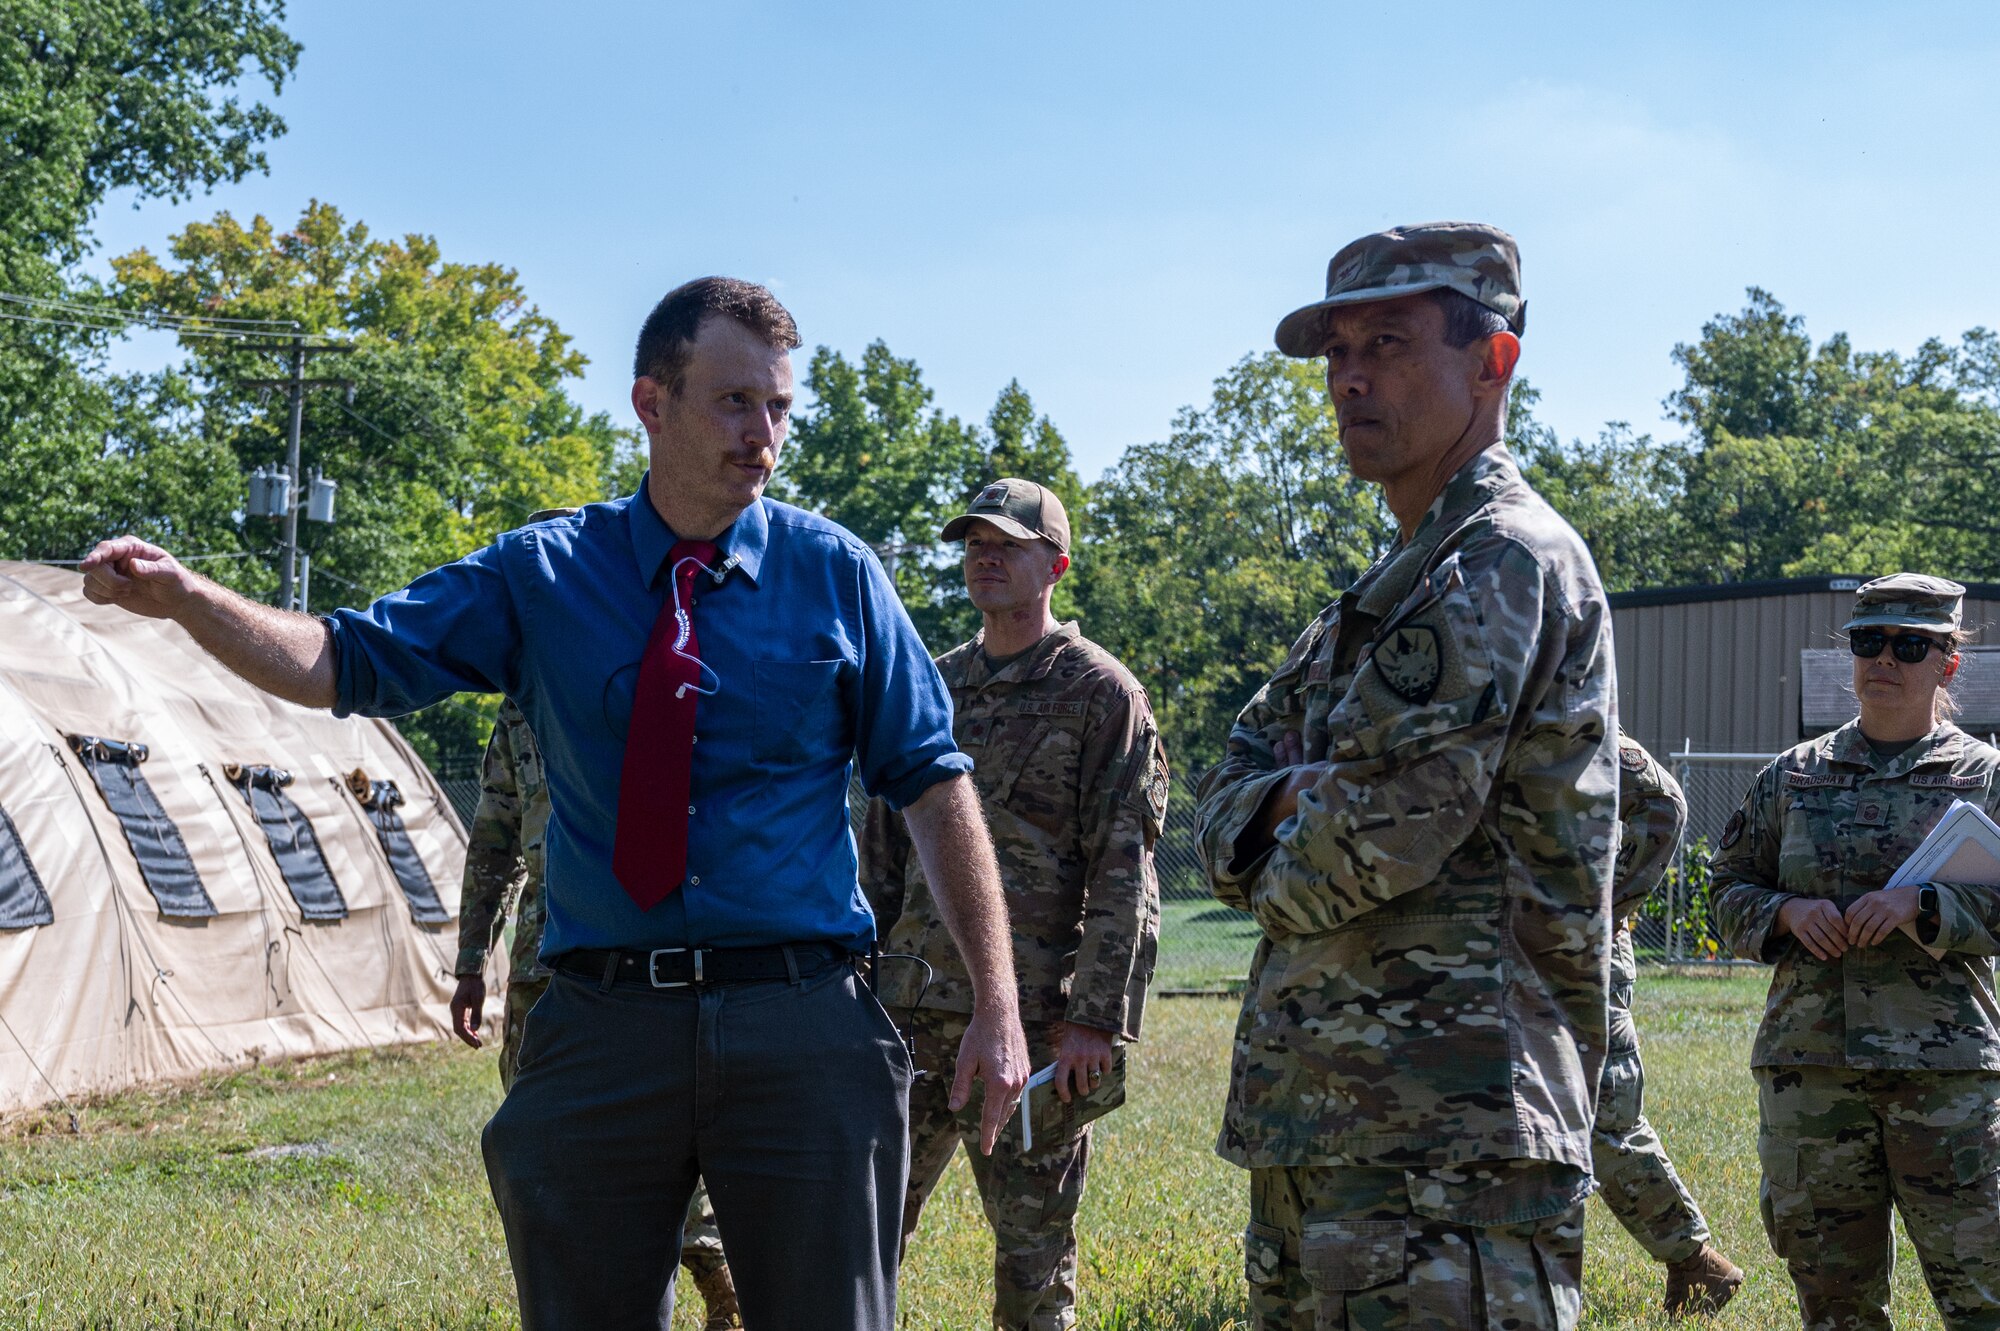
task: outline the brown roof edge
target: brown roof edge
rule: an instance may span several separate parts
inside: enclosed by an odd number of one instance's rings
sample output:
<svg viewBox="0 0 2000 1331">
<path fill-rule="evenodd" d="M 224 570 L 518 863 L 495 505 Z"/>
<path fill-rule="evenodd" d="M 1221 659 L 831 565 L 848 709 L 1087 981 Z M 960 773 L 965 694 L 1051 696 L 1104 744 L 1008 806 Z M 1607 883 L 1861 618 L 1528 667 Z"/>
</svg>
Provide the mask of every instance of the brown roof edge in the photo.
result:
<svg viewBox="0 0 2000 1331">
<path fill-rule="evenodd" d="M 1633 607 L 1671 605 L 1788 595 L 1852 592 L 1874 575 L 1818 575 L 1805 577 L 1634 590 L 1609 594 L 1607 599 L 1613 610 Z M 1967 599 L 2000 600 L 2000 583 L 1982 582 L 1965 582 Z"/>
</svg>

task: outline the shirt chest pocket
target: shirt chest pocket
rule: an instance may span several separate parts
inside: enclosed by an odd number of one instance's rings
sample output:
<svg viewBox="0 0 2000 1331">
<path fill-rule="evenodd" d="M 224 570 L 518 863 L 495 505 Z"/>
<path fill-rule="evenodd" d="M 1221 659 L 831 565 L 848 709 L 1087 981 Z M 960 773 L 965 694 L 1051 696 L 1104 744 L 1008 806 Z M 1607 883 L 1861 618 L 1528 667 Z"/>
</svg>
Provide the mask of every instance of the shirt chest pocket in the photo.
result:
<svg viewBox="0 0 2000 1331">
<path fill-rule="evenodd" d="M 967 747 L 975 763 L 974 778 L 983 800 L 1007 804 L 1017 793 L 1033 797 L 1015 811 L 1032 815 L 1038 809 L 1053 819 L 1065 817 L 1074 800 L 1081 746 L 1078 730 L 1082 717 L 1000 715 L 985 722 L 986 743 Z"/>
<path fill-rule="evenodd" d="M 756 661 L 752 663 L 753 690 L 756 707 L 752 753 L 759 765 L 787 766 L 812 761 L 836 752 L 844 756 L 853 748 L 841 716 L 837 685 L 842 659 L 794 661 Z"/>
<path fill-rule="evenodd" d="M 1849 841 L 1854 790 L 1840 787 L 1822 786 L 1788 790 L 1779 852 L 1781 878 L 1787 889 L 1811 895 L 1839 896 L 1840 874 L 1852 848 Z"/>
</svg>

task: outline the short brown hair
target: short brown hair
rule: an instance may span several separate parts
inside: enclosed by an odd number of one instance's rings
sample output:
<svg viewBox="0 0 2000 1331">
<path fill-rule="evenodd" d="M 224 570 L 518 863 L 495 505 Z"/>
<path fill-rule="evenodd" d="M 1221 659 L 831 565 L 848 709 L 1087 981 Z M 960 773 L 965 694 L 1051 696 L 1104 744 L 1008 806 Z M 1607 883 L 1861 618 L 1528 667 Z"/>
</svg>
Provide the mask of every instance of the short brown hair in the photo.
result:
<svg viewBox="0 0 2000 1331">
<path fill-rule="evenodd" d="M 645 320 L 638 338 L 634 362 L 634 378 L 648 377 L 665 384 L 675 396 L 683 391 L 689 350 L 706 316 L 719 315 L 735 319 L 774 348 L 789 351 L 802 345 L 794 318 L 768 289 L 757 283 L 713 275 L 685 283 L 662 298 Z"/>
</svg>

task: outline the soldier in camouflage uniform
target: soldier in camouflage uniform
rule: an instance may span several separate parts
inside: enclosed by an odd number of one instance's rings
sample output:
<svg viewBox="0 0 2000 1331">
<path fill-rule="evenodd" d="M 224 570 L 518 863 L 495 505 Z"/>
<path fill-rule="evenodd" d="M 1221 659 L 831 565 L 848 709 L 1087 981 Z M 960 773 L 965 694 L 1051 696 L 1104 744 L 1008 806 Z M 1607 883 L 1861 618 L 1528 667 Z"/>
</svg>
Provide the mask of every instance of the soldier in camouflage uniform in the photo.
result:
<svg viewBox="0 0 2000 1331">
<path fill-rule="evenodd" d="M 1644 1070 L 1631 1009 L 1637 969 L 1630 922 L 1666 873 L 1688 817 L 1680 786 L 1640 744 L 1621 734 L 1619 738 L 1620 839 L 1613 894 L 1614 934 L 1610 983 L 1610 1037 L 1600 1084 L 1592 1142 L 1593 1170 L 1606 1206 L 1648 1254 L 1668 1267 L 1664 1308 L 1671 1315 L 1717 1312 L 1734 1297 L 1744 1273 L 1710 1245 L 1706 1221 L 1643 1112 Z"/>
<path fill-rule="evenodd" d="M 1263 1331 L 1339 1328 L 1573 1328 L 1579 1316 L 1583 1205 L 1589 1191 L 1594 1094 L 1604 1056 L 1618 773 L 1610 611 L 1584 543 L 1524 481 L 1501 436 L 1523 312 L 1513 239 L 1481 224 L 1432 224 L 1363 237 L 1331 260 L 1326 299 L 1283 320 L 1276 340 L 1288 355 L 1324 355 L 1344 455 L 1357 478 L 1380 483 L 1403 538 L 1310 625 L 1236 721 L 1225 758 L 1199 789 L 1198 840 L 1215 895 L 1262 925 L 1236 1038 L 1219 1153 L 1252 1173 L 1245 1253 L 1253 1325 Z"/>
<path fill-rule="evenodd" d="M 1050 593 L 1068 564 L 1069 530 L 1059 498 L 1037 484 L 1008 478 L 987 486 L 941 538 L 965 541 L 965 575 L 984 628 L 936 661 L 954 701 L 954 737 L 975 762 L 974 776 L 995 847 L 1008 904 L 1023 1021 L 1033 1066 L 1057 1065 L 1055 1084 L 1031 1096 L 1033 1147 L 1024 1151 L 1019 1123 L 1009 1125 L 990 1157 L 978 1152 L 979 1104 L 952 1113 L 946 1100 L 974 994 L 898 815 L 874 800 L 862 838 L 861 881 L 876 911 L 885 953 L 910 954 L 929 964 L 884 960 L 880 994 L 900 1026 L 914 1036 L 917 1079 L 910 1098 L 911 1164 L 904 1220 L 905 1246 L 932 1189 L 963 1139 L 996 1244 L 993 1325 L 1006 1331 L 1056 1331 L 1076 1325 L 1077 1249 L 1074 1220 L 1084 1189 L 1093 1120 L 1124 1102 L 1124 1043 L 1138 1038 L 1160 918 L 1152 851 L 1166 807 L 1168 768 L 1144 689 L 1115 658 L 1049 613 Z"/>
<path fill-rule="evenodd" d="M 458 985 L 451 1001 L 452 1024 L 461 1041 L 480 1048 L 487 958 L 505 923 L 511 903 L 514 921 L 499 1067 L 503 1090 L 511 1087 L 526 1016 L 548 986 L 551 974 L 538 958 L 543 929 L 544 841 L 551 808 L 539 751 L 521 710 L 510 700 L 502 703 L 485 756 L 481 795 L 470 829 L 459 921 Z M 708 1331 L 741 1326 L 734 1289 L 705 1187 L 696 1186 L 684 1223 L 682 1261 L 706 1302 Z M 537 512 L 530 521 L 566 515 L 572 509 Z"/>
<path fill-rule="evenodd" d="M 1762 1215 L 1774 1249 L 1787 1262 L 1808 1331 L 1889 1328 L 1892 1206 L 1900 1213 L 1943 1322 L 1952 1331 L 2000 1328 L 2000 1025 L 1991 958 L 2000 951 L 2000 890 L 1945 882 L 1883 888 L 1944 812 L 1959 799 L 2000 814 L 2000 753 L 1949 724 L 1945 685 L 1959 667 L 1961 585 L 1944 579 L 1902 573 L 1863 585 L 1848 629 L 1860 709 L 1858 720 L 1782 754 L 1762 771 L 1724 830 L 1712 863 L 1717 925 L 1729 952 L 1775 965 L 1769 999 L 1751 1059 L 1759 1090 Z"/>
<path fill-rule="evenodd" d="M 497 942 L 510 908 L 516 924 L 509 956 L 499 1068 L 503 1089 L 511 1087 L 525 1016 L 548 986 L 550 973 L 538 958 L 543 922 L 544 843 L 550 808 L 539 752 L 521 711 L 509 700 L 501 705 L 485 756 L 480 800 L 470 828 L 459 922 L 459 951 L 455 972 L 461 982 L 452 1004 L 455 1028 L 469 1015 L 475 1032 L 485 995 L 484 974 L 489 949 Z"/>
</svg>

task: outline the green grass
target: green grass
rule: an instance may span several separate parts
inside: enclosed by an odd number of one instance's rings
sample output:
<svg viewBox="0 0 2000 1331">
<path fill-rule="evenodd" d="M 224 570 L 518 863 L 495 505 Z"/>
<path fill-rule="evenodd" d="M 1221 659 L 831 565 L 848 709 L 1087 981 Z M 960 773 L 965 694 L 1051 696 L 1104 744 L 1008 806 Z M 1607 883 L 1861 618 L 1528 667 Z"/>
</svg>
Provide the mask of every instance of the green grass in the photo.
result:
<svg viewBox="0 0 2000 1331">
<path fill-rule="evenodd" d="M 478 1132 L 499 1094 L 491 1056 L 439 1045 L 255 1069 L 177 1089 L 122 1096 L 85 1108 L 74 1136 L 61 1112 L 17 1118 L 0 1127 L 0 1326 L 30 1328 L 514 1327 L 504 1247 L 478 1159 Z M 1132 1065 L 1131 1104 L 1101 1123 L 1082 1217 L 1084 1328 L 1242 1331 L 1240 1237 L 1247 1195 L 1245 1176 L 1211 1154 L 1237 1004 L 1220 999 L 1156 1000 Z M 1745 1061 L 1764 992 L 1761 973 L 1699 979 L 1648 973 L 1640 982 L 1640 1021 L 1648 1052 L 1649 1113 L 1709 1214 L 1724 1248 L 1751 1272 L 1751 1283 L 1720 1324 L 1745 1328 L 1797 1326 L 1789 1285 L 1769 1251 L 1756 1215 L 1755 1092 Z M 984 1327 L 991 1249 L 963 1161 L 952 1166 L 925 1218 L 904 1273 L 905 1327 Z M 1594 1201 L 1590 1213 L 1586 1328 L 1665 1327 L 1656 1314 L 1661 1274 Z M 1899 1251 L 1895 1313 L 1899 1327 L 1936 1323 L 1906 1244 Z M 695 1326 L 687 1299 L 675 1326 Z"/>
<path fill-rule="evenodd" d="M 1163 905 L 1154 987 L 1156 992 L 1172 990 L 1241 991 L 1260 931 L 1251 916 L 1206 897 L 1196 900 L 1166 900 Z"/>
</svg>

